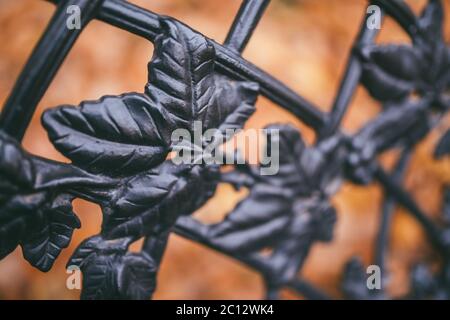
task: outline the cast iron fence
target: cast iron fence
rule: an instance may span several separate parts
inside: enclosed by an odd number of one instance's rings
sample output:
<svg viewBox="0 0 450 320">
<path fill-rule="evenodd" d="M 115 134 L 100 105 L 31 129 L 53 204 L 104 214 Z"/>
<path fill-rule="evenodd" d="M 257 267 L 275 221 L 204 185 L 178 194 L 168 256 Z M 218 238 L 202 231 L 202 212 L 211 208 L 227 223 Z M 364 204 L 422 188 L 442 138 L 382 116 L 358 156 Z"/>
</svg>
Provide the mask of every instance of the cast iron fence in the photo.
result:
<svg viewBox="0 0 450 320">
<path fill-rule="evenodd" d="M 441 259 L 439 270 L 434 271 L 425 263 L 417 265 L 410 273 L 412 298 L 448 298 L 450 293 L 450 188 L 444 189 L 443 221 L 431 219 L 401 185 L 412 150 L 449 110 L 450 52 L 443 39 L 443 8 L 440 0 L 429 0 L 421 15 L 417 16 L 401 0 L 372 0 L 368 5 L 378 5 L 383 15 L 390 15 L 411 37 L 411 45 L 379 45 L 374 42 L 379 29 L 368 27 L 369 13 L 365 17 L 351 51 L 346 70 L 330 112 L 324 113 L 276 79 L 243 58 L 241 54 L 269 3 L 265 0 L 243 0 L 223 46 L 172 18 L 159 15 L 122 0 L 53 0 L 57 9 L 19 78 L 1 113 L 0 122 L 0 259 L 20 245 L 26 261 L 42 271 L 48 271 L 62 250 L 68 246 L 74 229 L 81 226 L 70 204 L 75 197 L 100 204 L 103 214 L 102 232 L 82 242 L 67 264 L 79 267 L 83 273 L 82 299 L 122 298 L 143 299 L 150 298 L 156 287 L 156 276 L 169 234 L 174 232 L 240 261 L 260 273 L 265 281 L 268 298 L 277 298 L 280 288 L 291 288 L 307 298 L 324 299 L 332 298 L 297 275 L 316 241 L 331 241 L 336 215 L 330 199 L 343 181 L 359 184 L 380 183 L 385 193 L 374 261 L 383 271 L 391 217 L 396 204 L 403 206 L 422 226 Z M 95 18 L 154 42 L 154 55 L 148 66 L 149 80 L 143 93 L 129 93 L 83 102 L 78 106 L 62 106 L 47 110 L 41 119 L 53 145 L 73 163 L 65 164 L 34 156 L 23 150 L 20 143 L 37 105 L 80 33 Z M 219 165 L 201 163 L 176 165 L 166 157 L 175 148 L 170 133 L 181 127 L 192 133 L 195 121 L 202 120 L 202 129 L 216 128 L 225 133 L 227 129 L 240 129 L 255 110 L 254 104 L 260 94 L 293 114 L 316 132 L 316 140 L 310 147 L 305 144 L 298 130 L 288 125 L 276 124 L 267 127 L 267 133 L 278 132 L 275 138 L 280 147 L 280 166 L 277 175 L 263 177 L 255 164 L 239 163 L 232 171 L 222 172 Z M 212 197 L 219 182 L 231 183 L 235 188 L 247 187 L 250 192 L 221 223 L 204 225 L 189 215 Z M 361 84 L 383 105 L 382 112 L 353 135 L 343 132 L 340 125 L 356 89 Z M 364 266 L 357 258 L 346 264 L 341 288 L 347 297 L 357 299 L 388 299 L 385 290 L 368 290 Z M 401 154 L 392 172 L 386 172 L 377 162 L 377 154 L 399 147 Z M 80 29 L 66 28 L 67 7 L 77 5 L 81 13 Z M 450 135 L 447 131 L 436 148 L 435 157 L 443 157 L 450 152 Z M 127 252 L 129 245 L 144 237 L 140 253 Z"/>
</svg>

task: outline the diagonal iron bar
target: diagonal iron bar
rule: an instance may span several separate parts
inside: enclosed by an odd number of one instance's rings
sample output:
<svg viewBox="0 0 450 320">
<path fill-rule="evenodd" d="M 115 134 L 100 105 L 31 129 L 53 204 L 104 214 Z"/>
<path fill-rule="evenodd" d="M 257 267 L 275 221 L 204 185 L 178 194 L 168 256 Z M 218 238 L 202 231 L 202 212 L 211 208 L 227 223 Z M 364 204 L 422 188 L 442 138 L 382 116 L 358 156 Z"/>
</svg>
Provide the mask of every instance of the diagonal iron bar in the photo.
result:
<svg viewBox="0 0 450 320">
<path fill-rule="evenodd" d="M 233 252 L 229 252 L 225 249 L 217 245 L 212 243 L 200 233 L 196 227 L 197 222 L 193 218 L 187 217 L 181 217 L 177 222 L 173 230 L 178 235 L 221 253 L 239 262 L 244 264 L 261 273 L 265 277 L 269 277 L 273 274 L 272 267 L 265 261 L 259 257 L 254 255 L 250 256 L 245 256 L 237 255 Z M 332 299 L 328 295 L 304 280 L 298 279 L 294 279 L 285 285 L 286 287 L 295 290 L 306 297 L 311 299 L 324 300 L 328 300 Z"/>
<path fill-rule="evenodd" d="M 244 0 L 240 8 L 229 32 L 224 43 L 225 46 L 240 53 L 244 50 L 246 46 L 265 10 L 270 2 L 270 0 Z"/>
<path fill-rule="evenodd" d="M 94 16 L 103 0 L 65 0 L 59 2 L 57 9 L 49 23 L 46 30 L 34 50 L 25 67 L 21 73 L 17 81 L 11 94 L 7 100 L 0 117 L 0 128 L 18 140 L 22 139 L 30 121 L 38 104 L 65 58 L 84 28 Z M 71 5 L 75 5 L 80 8 L 81 14 L 80 29 L 70 29 L 66 27 L 67 14 L 66 8 Z"/>
<path fill-rule="evenodd" d="M 335 133 L 339 128 L 342 119 L 349 106 L 351 101 L 360 82 L 362 71 L 361 61 L 356 51 L 358 47 L 372 43 L 379 32 L 379 29 L 369 29 L 368 24 L 368 20 L 370 17 L 369 13 L 366 13 L 366 16 L 361 25 L 359 33 L 356 39 L 347 64 L 345 72 L 341 81 L 341 85 L 335 98 L 332 109 L 327 118 L 327 123 L 320 134 L 321 138 L 327 137 Z"/>
</svg>

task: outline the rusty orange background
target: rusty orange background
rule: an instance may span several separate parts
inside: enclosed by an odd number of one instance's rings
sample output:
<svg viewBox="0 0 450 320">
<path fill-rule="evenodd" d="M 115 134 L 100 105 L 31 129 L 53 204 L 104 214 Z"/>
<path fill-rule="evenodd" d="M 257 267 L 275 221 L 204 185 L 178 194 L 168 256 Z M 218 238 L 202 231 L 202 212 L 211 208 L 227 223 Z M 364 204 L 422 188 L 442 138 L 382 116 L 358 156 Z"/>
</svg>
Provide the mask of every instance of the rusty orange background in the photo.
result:
<svg viewBox="0 0 450 320">
<path fill-rule="evenodd" d="M 273 0 L 249 44 L 243 56 L 281 80 L 325 111 L 330 108 L 353 41 L 365 11 L 366 0 Z M 79 39 L 42 100 L 26 134 L 23 146 L 32 153 L 61 161 L 67 161 L 53 148 L 40 124 L 40 115 L 45 108 L 67 103 L 78 104 L 81 100 L 96 99 L 105 94 L 118 94 L 130 91 L 142 91 L 147 79 L 147 64 L 152 55 L 152 43 L 95 20 L 88 26 Z M 223 299 L 262 298 L 263 286 L 257 274 L 228 258 L 172 235 L 159 275 L 156 299 Z M 380 215 L 381 191 L 375 184 L 365 188 L 346 184 L 333 200 L 339 212 L 334 241 L 328 244 L 315 244 L 301 275 L 331 294 L 339 297 L 338 284 L 344 263 L 353 255 L 360 255 L 366 263 L 370 263 Z M 97 206 L 81 200 L 75 200 L 75 210 L 82 221 L 82 228 L 76 231 L 70 247 L 63 252 L 50 272 L 42 273 L 32 268 L 23 258 L 20 248 L 0 262 L 0 299 L 78 299 L 79 291 L 66 289 L 65 264 L 72 251 L 86 237 L 100 231 L 101 213 Z M 20 71 L 51 16 L 54 6 L 44 1 L 28 0 L 0 0 L 0 106 L 4 103 Z M 141 0 L 132 2 L 155 12 L 175 17 L 219 42 L 223 41 L 241 0 Z M 450 182 L 450 160 L 433 161 L 430 154 L 438 138 L 450 124 L 448 116 L 416 150 L 406 178 L 406 186 L 431 216 L 440 215 L 440 197 L 443 184 Z M 412 262 L 430 256 L 430 250 L 417 223 L 400 209 L 395 214 L 390 243 L 388 267 L 392 274 L 389 290 L 395 295 L 403 294 L 408 288 L 406 273 Z M 307 141 L 312 141 L 313 133 L 288 113 L 263 98 L 258 98 L 256 114 L 247 123 L 247 128 L 259 128 L 274 122 L 290 122 L 300 128 Z M 215 197 L 195 214 L 203 220 L 216 221 L 232 208 L 246 192 L 235 192 L 228 185 L 221 185 Z M 360 87 L 343 124 L 350 131 L 357 129 L 377 114 L 380 106 Z M 409 42 L 407 36 L 389 17 L 384 24 L 379 38 L 380 42 Z M 394 161 L 398 153 L 394 151 L 381 157 L 387 168 Z M 426 1 L 411 0 L 409 3 L 418 13 Z M 450 19 L 445 26 L 446 41 L 450 42 Z M 450 1 L 445 0 L 446 13 L 450 18 Z M 284 298 L 299 298 L 286 291 Z"/>
</svg>

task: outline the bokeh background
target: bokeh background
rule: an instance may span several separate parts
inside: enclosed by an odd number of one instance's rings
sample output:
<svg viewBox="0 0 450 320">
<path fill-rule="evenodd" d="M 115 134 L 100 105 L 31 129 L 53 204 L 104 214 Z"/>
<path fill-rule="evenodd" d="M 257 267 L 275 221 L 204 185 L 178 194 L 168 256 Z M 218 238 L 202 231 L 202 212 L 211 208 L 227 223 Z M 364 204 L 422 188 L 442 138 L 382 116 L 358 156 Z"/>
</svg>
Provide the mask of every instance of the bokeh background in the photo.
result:
<svg viewBox="0 0 450 320">
<path fill-rule="evenodd" d="M 353 41 L 363 17 L 366 0 L 273 0 L 250 42 L 243 56 L 281 80 L 325 111 L 330 108 Z M 40 104 L 24 139 L 24 147 L 32 153 L 61 161 L 67 161 L 53 148 L 40 124 L 40 115 L 46 108 L 62 104 L 78 104 L 81 100 L 96 99 L 103 95 L 142 90 L 147 80 L 147 64 L 152 55 L 153 47 L 151 43 L 101 22 L 94 21 L 87 27 L 64 63 Z M 155 299 L 257 299 L 263 297 L 263 286 L 258 274 L 226 257 L 173 235 L 170 240 L 159 276 Z M 302 272 L 302 276 L 327 292 L 339 297 L 339 283 L 343 265 L 355 254 L 369 265 L 373 255 L 374 241 L 379 222 L 382 193 L 376 185 L 362 187 L 346 184 L 333 200 L 339 212 L 333 243 L 315 245 Z M 76 230 L 70 247 L 64 251 L 50 272 L 42 273 L 32 268 L 23 258 L 19 248 L 0 263 L 0 299 L 78 299 L 79 291 L 66 289 L 65 262 L 81 240 L 100 231 L 101 213 L 96 205 L 76 199 L 74 208 L 82 221 L 82 229 Z M 44 1 L 30 0 L 0 0 L 0 106 L 4 103 L 23 65 L 52 15 L 54 6 Z M 219 42 L 223 40 L 240 4 L 240 0 L 137 0 L 132 2 L 153 11 L 175 17 Z M 448 116 L 416 150 L 405 180 L 406 186 L 431 216 L 439 217 L 442 185 L 450 182 L 450 160 L 434 161 L 430 156 L 438 137 L 450 124 Z M 388 264 L 391 275 L 389 289 L 393 295 L 401 295 L 408 290 L 407 272 L 414 261 L 431 258 L 432 253 L 418 224 L 400 208 L 396 212 L 391 230 Z M 299 128 L 307 141 L 313 141 L 313 133 L 287 112 L 263 98 L 258 98 L 256 114 L 247 123 L 247 128 L 259 128 L 274 122 L 291 123 Z M 205 221 L 218 221 L 245 195 L 245 191 L 237 192 L 227 185 L 221 185 L 215 197 L 195 214 Z M 379 104 L 371 98 L 363 88 L 359 88 L 343 124 L 350 131 L 355 131 L 379 112 Z M 409 42 L 408 37 L 389 17 L 383 26 L 378 41 L 383 42 Z M 382 156 L 383 163 L 388 168 L 399 154 L 395 150 Z M 419 13 L 425 2 L 421 0 L 406 1 Z M 445 26 L 446 41 L 450 41 L 450 19 Z M 444 0 L 446 15 L 450 17 L 450 1 Z M 288 298 L 300 298 L 287 291 L 282 296 Z"/>
</svg>

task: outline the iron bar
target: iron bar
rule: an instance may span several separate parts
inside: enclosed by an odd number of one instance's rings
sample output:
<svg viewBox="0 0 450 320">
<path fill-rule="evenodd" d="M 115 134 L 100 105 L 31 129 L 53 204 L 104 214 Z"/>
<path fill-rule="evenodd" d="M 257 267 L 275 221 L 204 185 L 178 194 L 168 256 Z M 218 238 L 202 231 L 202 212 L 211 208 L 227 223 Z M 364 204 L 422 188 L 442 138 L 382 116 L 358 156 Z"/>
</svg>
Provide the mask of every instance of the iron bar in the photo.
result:
<svg viewBox="0 0 450 320">
<path fill-rule="evenodd" d="M 187 217 L 180 217 L 173 229 L 173 232 L 184 238 L 195 242 L 221 253 L 242 263 L 257 271 L 262 274 L 264 278 L 270 277 L 273 272 L 271 266 L 265 261 L 258 256 L 254 255 L 250 256 L 243 256 L 230 252 L 219 246 L 212 243 L 200 233 L 197 227 L 199 224 L 193 218 Z M 285 285 L 286 287 L 295 290 L 304 296 L 310 299 L 325 300 L 332 299 L 328 295 L 304 280 L 294 279 Z"/>
<path fill-rule="evenodd" d="M 241 53 L 245 48 L 265 10 L 270 2 L 270 0 L 244 0 L 234 20 L 231 28 L 225 40 L 224 45 L 229 48 L 237 52 Z"/>
<path fill-rule="evenodd" d="M 341 83 L 340 87 L 336 96 L 331 110 L 327 118 L 327 125 L 324 126 L 320 137 L 327 137 L 335 133 L 339 127 L 342 119 L 349 106 L 352 99 L 359 84 L 362 71 L 361 61 L 358 55 L 355 51 L 358 47 L 372 43 L 379 32 L 379 29 L 369 29 L 368 25 L 368 21 L 370 17 L 370 14 L 366 12 L 366 15 L 361 25 L 359 33 L 356 39 L 347 64 Z"/>
<path fill-rule="evenodd" d="M 297 291 L 298 292 L 302 293 L 303 296 L 309 299 L 316 300 L 329 300 L 332 298 L 326 294 L 308 282 L 302 279 L 295 279 L 289 284 L 289 288 L 291 288 Z"/>
<path fill-rule="evenodd" d="M 3 108 L 0 118 L 0 128 L 20 141 L 23 137 L 31 119 L 40 100 L 45 93 L 53 78 L 83 29 L 93 17 L 103 0 L 65 0 L 60 2 L 42 37 L 33 51 L 25 67 L 18 78 L 14 87 Z M 80 8 L 81 14 L 80 25 L 80 29 L 70 29 L 66 27 L 67 15 L 66 8 L 71 5 L 76 5 Z"/>
<path fill-rule="evenodd" d="M 385 264 L 385 255 L 387 248 L 388 239 L 389 235 L 388 232 L 390 228 L 392 218 L 395 208 L 395 199 L 389 194 L 385 192 L 384 197 L 381 219 L 379 230 L 376 240 L 375 252 L 374 257 L 375 264 L 379 266 L 381 270 L 384 270 Z M 391 174 L 392 175 L 392 179 L 399 183 L 402 181 L 404 176 L 411 157 L 412 152 L 409 148 L 403 150 Z"/>
</svg>

